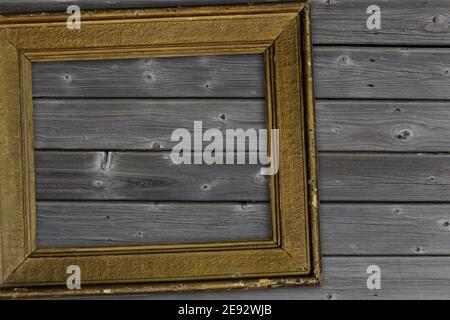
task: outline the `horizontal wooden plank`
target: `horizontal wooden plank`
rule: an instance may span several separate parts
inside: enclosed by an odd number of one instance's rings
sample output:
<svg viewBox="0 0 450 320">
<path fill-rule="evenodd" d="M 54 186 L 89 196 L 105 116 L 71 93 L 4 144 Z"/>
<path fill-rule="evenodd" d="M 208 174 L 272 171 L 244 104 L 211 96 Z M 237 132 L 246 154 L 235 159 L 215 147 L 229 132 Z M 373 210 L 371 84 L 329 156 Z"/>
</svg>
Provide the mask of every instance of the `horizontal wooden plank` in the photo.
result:
<svg viewBox="0 0 450 320">
<path fill-rule="evenodd" d="M 37 195 L 39 199 L 106 199 L 151 200 L 242 200 L 267 201 L 267 179 L 259 175 L 259 165 L 174 165 L 168 152 L 135 153 L 131 152 L 42 152 L 36 153 L 37 179 Z M 349 154 L 321 154 L 319 158 L 320 166 L 320 196 L 322 200 L 331 201 L 447 201 L 450 194 L 449 181 L 450 155 L 409 155 Z"/>
<path fill-rule="evenodd" d="M 393 0 L 376 3 L 370 0 L 360 0 L 356 2 L 352 0 L 312 0 L 312 16 L 313 40 L 315 44 L 386 44 L 409 45 L 450 45 L 449 20 L 448 16 L 449 8 L 446 2 L 441 0 L 409 0 L 407 4 L 401 0 Z M 242 0 L 139 0 L 115 1 L 93 0 L 72 0 L 70 4 L 78 4 L 83 10 L 92 9 L 131 8 L 177 6 L 209 5 L 246 3 Z M 63 11 L 67 10 L 68 3 L 48 0 L 1 0 L 0 5 L 0 12 Z M 369 6 L 375 4 L 381 8 L 381 30 L 369 30 L 365 24 L 369 16 L 366 11 Z M 277 0 L 253 0 L 251 3 L 277 2 Z"/>
<path fill-rule="evenodd" d="M 318 100 L 316 104 L 318 149 L 322 151 L 385 151 L 448 152 L 450 137 L 450 105 L 445 102 L 412 102 L 390 101 L 346 101 Z"/>
<path fill-rule="evenodd" d="M 262 55 L 241 55 L 182 57 L 88 61 L 38 62 L 32 64 L 33 82 L 33 97 L 100 97 L 104 98 L 121 97 L 163 97 L 167 98 L 196 97 L 259 98 L 264 97 L 264 72 Z"/>
<path fill-rule="evenodd" d="M 100 61 L 46 62 L 33 64 L 33 97 L 101 97 L 105 98 L 118 97 L 161 97 L 170 98 L 191 97 L 258 98 L 264 97 L 263 61 L 260 55 L 239 55 L 233 56 L 189 57 Z M 450 49 L 423 48 L 419 49 L 391 48 L 315 47 L 315 90 L 317 98 L 330 99 L 336 98 L 341 99 L 450 99 L 450 94 L 447 89 L 450 84 Z"/>
<path fill-rule="evenodd" d="M 223 299 L 227 300 L 256 299 L 272 300 L 283 299 L 323 299 L 327 300 L 342 299 L 352 299 L 359 300 L 372 299 L 376 300 L 389 299 L 450 299 L 450 275 L 449 271 L 450 257 L 324 257 L 323 262 L 323 281 L 320 287 L 304 287 L 261 290 L 238 290 L 207 292 L 198 292 L 170 294 L 153 294 L 133 296 L 116 296 L 117 299 L 151 299 L 155 300 L 198 299 Z M 380 266 L 381 272 L 381 290 L 368 290 L 367 285 L 367 280 L 369 276 L 366 271 L 370 265 Z M 279 286 L 283 287 L 283 282 L 279 282 Z"/>
<path fill-rule="evenodd" d="M 450 197 L 450 155 L 410 154 L 320 154 L 319 159 L 319 195 L 321 200 L 332 201 L 375 201 L 379 202 L 386 201 L 392 202 L 397 201 L 448 201 Z"/>
<path fill-rule="evenodd" d="M 231 240 L 250 240 L 269 239 L 271 235 L 271 216 L 268 203 L 185 203 L 181 202 L 173 203 L 83 202 L 54 202 L 42 201 L 37 203 L 37 244 L 39 248 L 86 246 L 102 246 L 132 244 L 209 242 Z"/>
<path fill-rule="evenodd" d="M 401 45 L 450 45 L 449 18 L 449 7 L 447 1 L 437 0 L 410 0 L 406 2 L 402 0 L 393 0 L 378 2 L 367 0 L 312 0 L 312 15 L 313 40 L 315 44 L 378 44 Z M 367 21 L 371 14 L 367 14 L 367 8 L 372 5 L 378 5 L 381 13 L 381 29 L 368 30 Z"/>
<path fill-rule="evenodd" d="M 405 203 L 389 204 L 366 203 L 362 204 L 348 203 L 325 203 L 320 206 L 322 253 L 326 255 L 425 255 L 450 255 L 450 204 L 409 204 Z"/>
<path fill-rule="evenodd" d="M 37 199 L 73 199 L 100 200 L 104 199 L 151 200 L 180 200 L 192 201 L 196 200 L 219 201 L 223 200 L 250 201 L 264 201 L 268 200 L 267 177 L 260 176 L 260 165 L 174 165 L 169 152 L 52 152 L 41 151 L 36 153 L 37 181 Z M 427 201 L 448 201 L 450 194 L 450 155 L 378 154 L 330 154 L 326 153 L 319 156 L 319 170 L 320 174 L 319 189 L 321 201 Z"/>
<path fill-rule="evenodd" d="M 190 132 L 194 133 L 194 121 L 202 121 L 202 129 L 216 128 L 222 131 L 225 137 L 225 130 L 241 128 L 245 130 L 252 128 L 257 129 L 266 128 L 265 103 L 263 99 L 258 100 L 216 99 L 177 99 L 173 100 L 129 99 L 65 99 L 61 100 L 47 99 L 35 99 L 33 104 L 34 112 L 34 128 L 35 148 L 42 149 L 94 149 L 98 150 L 119 149 L 137 150 L 160 149 L 170 149 L 179 141 L 171 142 L 171 135 L 176 128 L 187 128 Z"/>
<path fill-rule="evenodd" d="M 37 199 L 45 199 L 122 200 L 203 201 L 268 201 L 268 177 L 260 175 L 260 165 L 243 165 L 239 164 L 217 165 L 174 164 L 170 152 L 78 152 L 42 151 L 36 153 L 36 187 Z"/>
<path fill-rule="evenodd" d="M 450 49 L 424 48 L 419 49 L 395 48 L 316 47 L 314 59 L 315 77 L 315 92 L 317 98 L 336 98 L 343 99 L 347 98 L 378 99 L 450 99 L 450 93 L 448 89 L 450 85 Z"/>
<path fill-rule="evenodd" d="M 250 128 L 260 129 L 265 127 L 265 100 L 241 99 L 178 99 L 172 100 L 146 99 L 34 99 L 35 148 L 40 149 L 145 150 L 152 149 L 171 149 L 175 144 L 170 137 L 175 128 L 186 128 L 193 132 L 194 121 L 203 121 L 203 129 L 216 128 L 221 130 L 242 128 L 246 130 Z M 450 108 L 446 102 L 356 101 L 317 100 L 316 104 L 318 143 L 319 151 L 390 151 L 447 152 L 450 139 Z"/>
<path fill-rule="evenodd" d="M 268 239 L 270 235 L 270 209 L 267 203 L 242 202 L 238 203 L 196 202 L 178 202 L 174 203 L 162 202 L 109 202 L 37 201 L 37 239 L 39 247 L 100 246 L 114 245 L 182 242 L 204 242 L 230 240 Z M 322 251 L 323 255 L 450 255 L 450 204 L 431 204 L 323 203 L 320 208 Z"/>
</svg>

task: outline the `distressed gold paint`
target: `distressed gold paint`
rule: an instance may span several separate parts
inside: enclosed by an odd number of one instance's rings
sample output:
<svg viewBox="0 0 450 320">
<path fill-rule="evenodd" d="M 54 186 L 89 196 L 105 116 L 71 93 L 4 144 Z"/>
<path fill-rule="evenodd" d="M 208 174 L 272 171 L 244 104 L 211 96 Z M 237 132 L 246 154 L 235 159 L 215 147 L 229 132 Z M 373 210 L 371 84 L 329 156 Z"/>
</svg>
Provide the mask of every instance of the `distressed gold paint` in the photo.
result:
<svg viewBox="0 0 450 320">
<path fill-rule="evenodd" d="M 25 248 L 24 208 L 23 203 L 24 196 L 23 191 L 22 145 L 20 89 L 19 68 L 19 52 L 6 39 L 0 39 L 0 73 L 2 77 L 0 84 L 0 166 L 0 184 L 1 252 L 1 280 L 5 280 L 23 261 L 26 255 Z"/>
<path fill-rule="evenodd" d="M 275 61 L 275 88 L 277 119 L 277 125 L 280 130 L 280 164 L 279 185 L 282 238 L 282 247 L 308 271 L 310 267 L 308 251 L 304 249 L 308 247 L 307 212 L 308 214 L 306 179 L 305 175 L 307 164 L 305 160 L 304 138 L 303 134 L 304 128 L 304 107 L 302 99 L 303 95 L 301 85 L 301 70 L 298 51 L 299 43 L 299 33 L 298 16 L 286 28 L 274 43 Z"/>
</svg>

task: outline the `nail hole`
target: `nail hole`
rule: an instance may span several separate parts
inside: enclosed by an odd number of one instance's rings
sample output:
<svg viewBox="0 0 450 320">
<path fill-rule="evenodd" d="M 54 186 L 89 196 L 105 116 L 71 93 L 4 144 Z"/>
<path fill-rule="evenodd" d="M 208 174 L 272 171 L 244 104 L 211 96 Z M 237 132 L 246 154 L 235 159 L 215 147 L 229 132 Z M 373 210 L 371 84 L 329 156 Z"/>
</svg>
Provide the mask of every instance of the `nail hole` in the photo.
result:
<svg viewBox="0 0 450 320">
<path fill-rule="evenodd" d="M 408 130 L 402 130 L 395 136 L 399 139 L 402 140 L 406 140 L 411 136 L 411 132 Z"/>
<path fill-rule="evenodd" d="M 149 72 L 144 72 L 143 74 L 145 78 L 145 80 L 150 81 L 154 80 L 153 79 L 153 75 Z"/>
<path fill-rule="evenodd" d="M 339 64 L 343 65 L 347 65 L 349 60 L 347 56 L 341 56 L 339 59 Z"/>
<path fill-rule="evenodd" d="M 374 87 L 374 84 L 367 84 L 368 87 Z"/>
<path fill-rule="evenodd" d="M 445 221 L 443 224 L 444 227 L 448 227 L 450 224 L 448 221 Z"/>
<path fill-rule="evenodd" d="M 220 117 L 222 120 L 225 120 L 226 118 L 225 114 L 221 114 Z"/>
<path fill-rule="evenodd" d="M 97 187 L 99 187 L 103 185 L 102 181 L 97 180 L 97 181 L 94 182 L 94 185 Z"/>
</svg>

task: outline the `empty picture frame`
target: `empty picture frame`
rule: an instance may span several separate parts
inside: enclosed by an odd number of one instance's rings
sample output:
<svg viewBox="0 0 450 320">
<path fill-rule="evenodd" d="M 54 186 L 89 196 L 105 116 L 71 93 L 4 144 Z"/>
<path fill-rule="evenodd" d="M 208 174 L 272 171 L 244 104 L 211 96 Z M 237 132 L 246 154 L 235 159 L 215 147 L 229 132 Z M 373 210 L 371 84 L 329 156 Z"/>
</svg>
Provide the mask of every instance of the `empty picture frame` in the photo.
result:
<svg viewBox="0 0 450 320">
<path fill-rule="evenodd" d="M 133 293 L 212 289 L 275 287 L 318 283 L 321 275 L 318 223 L 317 175 L 309 5 L 302 2 L 274 4 L 107 11 L 90 11 L 81 13 L 81 29 L 70 29 L 66 27 L 67 13 L 56 13 L 1 16 L 0 21 L 0 139 L 2 151 L 0 155 L 0 240 L 0 297 L 20 297 Z M 36 222 L 35 207 L 32 111 L 31 63 L 37 61 L 54 61 L 235 54 L 259 53 L 265 56 L 267 116 L 268 129 L 279 129 L 279 173 L 270 177 L 270 196 L 272 223 L 272 240 L 188 244 L 158 244 L 97 247 L 40 249 L 36 245 Z M 71 265 L 78 265 L 82 272 L 82 290 L 70 290 L 66 288 L 67 268 Z"/>
</svg>

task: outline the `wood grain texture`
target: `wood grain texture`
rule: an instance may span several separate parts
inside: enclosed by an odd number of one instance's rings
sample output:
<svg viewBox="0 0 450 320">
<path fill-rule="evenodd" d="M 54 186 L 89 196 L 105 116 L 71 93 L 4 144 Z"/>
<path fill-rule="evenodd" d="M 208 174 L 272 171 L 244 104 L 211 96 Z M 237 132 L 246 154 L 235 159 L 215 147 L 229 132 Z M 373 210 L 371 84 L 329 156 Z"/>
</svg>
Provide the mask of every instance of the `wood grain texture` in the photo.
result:
<svg viewBox="0 0 450 320">
<path fill-rule="evenodd" d="M 183 243 L 206 242 L 236 240 L 269 239 L 271 235 L 271 216 L 268 203 L 185 203 L 181 202 L 173 203 L 153 203 L 83 202 L 50 202 L 44 201 L 38 203 L 37 207 L 39 214 L 37 224 L 38 248 L 61 247 L 96 246 L 106 246 L 130 244 L 169 243 Z"/>
<path fill-rule="evenodd" d="M 250 128 L 259 129 L 266 128 L 265 107 L 264 99 L 256 100 L 181 99 L 170 100 L 132 99 L 62 99 L 34 99 L 35 149 L 57 149 L 138 150 L 161 149 L 170 150 L 178 141 L 171 142 L 171 135 L 176 128 L 185 128 L 193 133 L 194 121 L 202 121 L 203 129 L 216 128 L 222 131 L 225 137 L 225 130 L 241 128 L 245 130 Z"/>
<path fill-rule="evenodd" d="M 321 227 L 322 251 L 324 255 L 450 255 L 450 230 L 449 226 L 450 218 L 450 206 L 446 204 L 419 204 L 397 203 L 392 204 L 372 203 L 357 204 L 353 203 L 323 203 L 321 207 Z"/>
<path fill-rule="evenodd" d="M 354 299 L 358 300 L 371 299 L 375 300 L 390 299 L 450 299 L 450 275 L 447 268 L 450 263 L 450 257 L 324 257 L 323 261 L 324 277 L 322 284 L 318 287 L 285 288 L 266 290 L 238 290 L 211 292 L 181 293 L 175 294 L 155 294 L 136 296 L 126 296 L 114 297 L 120 299 L 199 299 L 224 299 L 229 300 L 252 299 L 262 299 L 266 300 L 277 299 L 323 299 L 327 300 L 342 299 Z M 366 271 L 369 265 L 378 265 L 381 269 L 381 290 L 368 290 L 366 284 L 368 275 Z"/>
<path fill-rule="evenodd" d="M 200 165 L 174 164 L 169 152 L 36 152 L 36 187 L 37 199 L 117 200 L 125 199 L 131 200 L 200 201 L 268 201 L 268 183 L 267 176 L 260 176 L 260 165 Z"/>
<path fill-rule="evenodd" d="M 37 183 L 37 199 L 80 199 L 101 200 L 107 199 L 148 200 L 199 200 L 218 201 L 222 200 L 263 201 L 268 200 L 267 178 L 259 175 L 260 165 L 174 165 L 168 152 L 65 152 L 41 151 L 36 153 Z M 450 155 L 378 154 L 324 154 L 319 156 L 320 179 L 319 184 L 320 200 L 328 201 L 447 201 L 450 194 Z"/>
<path fill-rule="evenodd" d="M 319 154 L 319 170 L 320 174 L 319 195 L 321 200 L 332 201 L 374 201 L 378 202 L 385 201 L 389 202 L 402 201 L 448 201 L 450 194 L 450 155 L 433 155 L 425 154 L 421 155 L 407 154 L 347 154 Z"/>
<path fill-rule="evenodd" d="M 366 12 L 367 8 L 374 3 L 370 0 L 360 0 L 356 2 L 352 0 L 312 0 L 313 40 L 315 44 L 384 44 L 407 45 L 450 45 L 449 18 L 449 7 L 445 0 L 409 0 L 406 6 L 403 0 L 392 0 L 376 4 L 380 6 L 382 13 L 382 30 L 367 30 L 366 21 L 369 16 Z M 150 7 L 183 6 L 225 4 L 246 3 L 242 0 L 163 0 L 159 1 L 149 0 L 74 0 L 69 4 L 78 4 L 83 10 L 92 9 L 135 8 Z M 0 12 L 63 11 L 67 9 L 68 4 L 64 2 L 57 2 L 49 0 L 1 0 L 0 5 Z M 251 3 L 278 2 L 275 0 L 255 0 Z"/>
<path fill-rule="evenodd" d="M 444 0 L 410 0 L 406 2 L 401 0 L 394 0 L 374 2 L 370 0 L 312 0 L 313 26 L 313 37 L 315 44 L 349 44 L 353 45 L 370 44 L 409 45 L 449 45 L 450 39 L 449 25 L 450 20 L 448 3 Z M 365 12 L 370 5 L 378 5 L 381 10 L 381 30 L 368 30 L 366 22 L 370 15 Z"/>
<path fill-rule="evenodd" d="M 344 101 L 320 100 L 316 102 L 318 148 L 322 151 L 381 151 L 404 152 L 449 152 L 450 130 L 450 105 L 445 102 L 414 102 L 392 101 Z"/>
<path fill-rule="evenodd" d="M 120 60 L 110 61 L 39 62 L 33 64 L 33 97 L 133 97 L 161 97 L 170 98 L 191 97 L 264 98 L 263 63 L 261 55 L 240 55 L 238 59 L 234 56 L 188 57 Z M 324 99 L 450 99 L 450 95 L 447 88 L 450 84 L 449 49 L 439 49 L 326 47 L 316 47 L 314 52 L 315 84 L 316 97 Z"/>
<path fill-rule="evenodd" d="M 347 98 L 378 99 L 450 99 L 450 94 L 447 89 L 450 84 L 450 60 L 449 49 L 409 48 L 375 48 L 333 47 L 316 47 L 314 59 L 315 67 L 315 92 L 317 98 L 336 98 L 343 99 Z"/>
<path fill-rule="evenodd" d="M 137 203 L 129 202 L 103 202 L 41 201 L 37 203 L 38 217 L 38 248 L 51 247 L 100 246 L 140 243 L 188 242 L 230 240 L 267 239 L 270 235 L 271 225 L 268 203 L 253 203 L 249 202 L 233 203 L 220 203 L 210 202 L 200 203 L 178 202 L 174 203 L 162 202 Z M 414 204 L 396 203 L 392 204 L 374 203 L 323 203 L 320 208 L 322 248 L 323 255 L 450 255 L 450 206 L 446 204 Z"/>
<path fill-rule="evenodd" d="M 169 139 L 174 128 L 187 128 L 192 130 L 194 121 L 202 120 L 204 128 L 234 129 L 263 128 L 265 124 L 265 100 L 205 99 L 162 100 L 142 99 L 34 99 L 35 147 L 39 149 L 143 150 L 154 149 L 169 149 L 176 144 Z M 447 152 L 450 139 L 450 109 L 447 102 L 358 101 L 317 100 L 316 104 L 318 147 L 320 151 L 378 151 L 409 152 Z"/>
<path fill-rule="evenodd" d="M 138 59 L 89 61 L 44 62 L 33 63 L 33 98 L 43 97 L 100 97 L 104 98 L 121 97 L 162 97 L 166 98 L 193 97 L 222 97 L 245 98 L 264 97 L 263 55 L 229 55 L 225 56 L 177 57 Z"/>
</svg>

